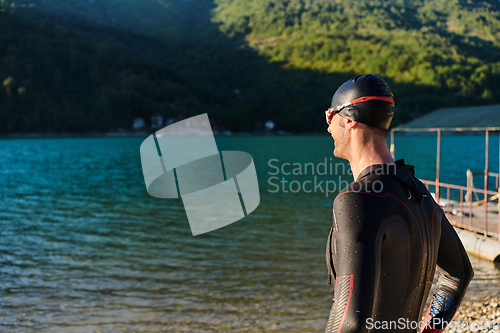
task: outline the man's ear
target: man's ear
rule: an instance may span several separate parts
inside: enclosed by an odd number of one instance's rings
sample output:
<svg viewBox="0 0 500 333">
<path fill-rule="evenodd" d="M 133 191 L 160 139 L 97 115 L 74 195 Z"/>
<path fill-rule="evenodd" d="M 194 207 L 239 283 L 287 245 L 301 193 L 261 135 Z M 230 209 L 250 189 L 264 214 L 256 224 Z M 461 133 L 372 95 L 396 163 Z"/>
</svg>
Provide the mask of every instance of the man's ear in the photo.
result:
<svg viewBox="0 0 500 333">
<path fill-rule="evenodd" d="M 359 122 L 348 119 L 345 119 L 347 120 L 346 123 L 346 128 L 350 130 L 358 127 L 358 123 Z"/>
</svg>

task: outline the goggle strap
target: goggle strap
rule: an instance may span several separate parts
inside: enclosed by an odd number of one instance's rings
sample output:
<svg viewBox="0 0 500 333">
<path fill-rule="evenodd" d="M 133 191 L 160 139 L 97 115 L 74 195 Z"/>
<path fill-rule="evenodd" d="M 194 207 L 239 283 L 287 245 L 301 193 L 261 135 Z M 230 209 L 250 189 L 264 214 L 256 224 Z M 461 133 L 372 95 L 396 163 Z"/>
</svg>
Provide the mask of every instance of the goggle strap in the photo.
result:
<svg viewBox="0 0 500 333">
<path fill-rule="evenodd" d="M 334 108 L 330 108 L 332 112 L 338 111 L 345 107 L 358 103 L 377 100 L 388 102 L 394 105 L 394 101 L 392 97 L 374 96 L 365 96 L 356 99 Z"/>
</svg>

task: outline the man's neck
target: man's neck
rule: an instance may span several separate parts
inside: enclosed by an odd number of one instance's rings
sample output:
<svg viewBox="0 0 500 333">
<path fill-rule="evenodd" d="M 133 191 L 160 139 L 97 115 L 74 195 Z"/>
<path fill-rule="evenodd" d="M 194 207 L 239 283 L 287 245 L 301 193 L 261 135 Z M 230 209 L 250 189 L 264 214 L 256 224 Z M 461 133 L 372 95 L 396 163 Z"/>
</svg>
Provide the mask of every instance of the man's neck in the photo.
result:
<svg viewBox="0 0 500 333">
<path fill-rule="evenodd" d="M 386 142 L 369 141 L 371 142 L 365 142 L 359 145 L 359 147 L 355 147 L 351 150 L 352 154 L 349 160 L 354 179 L 356 181 L 360 173 L 366 168 L 372 165 L 379 164 L 393 164 L 394 160 L 387 146 Z"/>
</svg>

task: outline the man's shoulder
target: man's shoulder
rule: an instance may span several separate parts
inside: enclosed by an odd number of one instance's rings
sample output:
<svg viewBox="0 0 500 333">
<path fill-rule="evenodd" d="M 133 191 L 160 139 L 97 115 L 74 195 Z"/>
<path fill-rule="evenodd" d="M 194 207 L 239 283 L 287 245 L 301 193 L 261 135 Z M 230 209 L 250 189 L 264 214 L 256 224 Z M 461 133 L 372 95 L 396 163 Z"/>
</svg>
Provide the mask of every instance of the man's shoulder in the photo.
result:
<svg viewBox="0 0 500 333">
<path fill-rule="evenodd" d="M 392 180 L 382 175 L 371 175 L 361 180 L 351 183 L 340 192 L 335 199 L 333 205 L 334 224 L 337 229 L 342 232 L 374 235 L 380 226 L 389 216 L 393 215 L 394 197 L 386 191 L 387 186 Z"/>
<path fill-rule="evenodd" d="M 340 197 L 346 197 L 346 195 L 354 196 L 371 195 L 371 196 L 391 194 L 396 194 L 401 191 L 406 192 L 408 187 L 423 194 L 427 194 L 427 190 L 421 181 L 416 177 L 413 165 L 405 165 L 403 158 L 392 164 L 380 164 L 372 165 L 364 169 L 359 175 L 357 180 L 351 183 L 340 191 L 336 199 Z"/>
<path fill-rule="evenodd" d="M 372 195 L 374 194 L 377 195 L 384 193 L 388 186 L 393 184 L 396 180 L 392 177 L 388 175 L 382 174 L 377 174 L 373 173 L 366 176 L 359 180 L 353 182 L 348 185 L 341 190 L 337 196 L 336 199 L 343 196 Z"/>
<path fill-rule="evenodd" d="M 394 187 L 393 182 L 396 181 L 389 178 L 391 177 L 384 175 L 370 175 L 362 179 L 351 183 L 343 189 L 339 193 L 334 200 L 333 205 L 334 214 L 341 219 L 347 215 L 343 214 L 352 215 L 355 211 L 358 216 L 358 212 L 362 211 L 366 212 L 376 210 L 388 204 L 387 199 L 389 193 L 387 190 Z"/>
</svg>

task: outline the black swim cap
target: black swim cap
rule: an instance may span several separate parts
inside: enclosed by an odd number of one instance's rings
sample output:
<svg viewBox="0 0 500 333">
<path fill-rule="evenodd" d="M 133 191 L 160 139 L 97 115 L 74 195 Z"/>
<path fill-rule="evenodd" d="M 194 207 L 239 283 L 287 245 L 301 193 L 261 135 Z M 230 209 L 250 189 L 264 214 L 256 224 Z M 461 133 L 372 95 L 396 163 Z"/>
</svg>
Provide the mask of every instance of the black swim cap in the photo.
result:
<svg viewBox="0 0 500 333">
<path fill-rule="evenodd" d="M 393 117 L 393 112 L 394 104 L 393 95 L 387 83 L 381 78 L 371 74 L 353 77 L 349 80 L 340 86 L 332 97 L 331 108 L 333 112 L 337 111 L 342 117 L 368 125 L 383 130 L 388 130 Z"/>
</svg>

